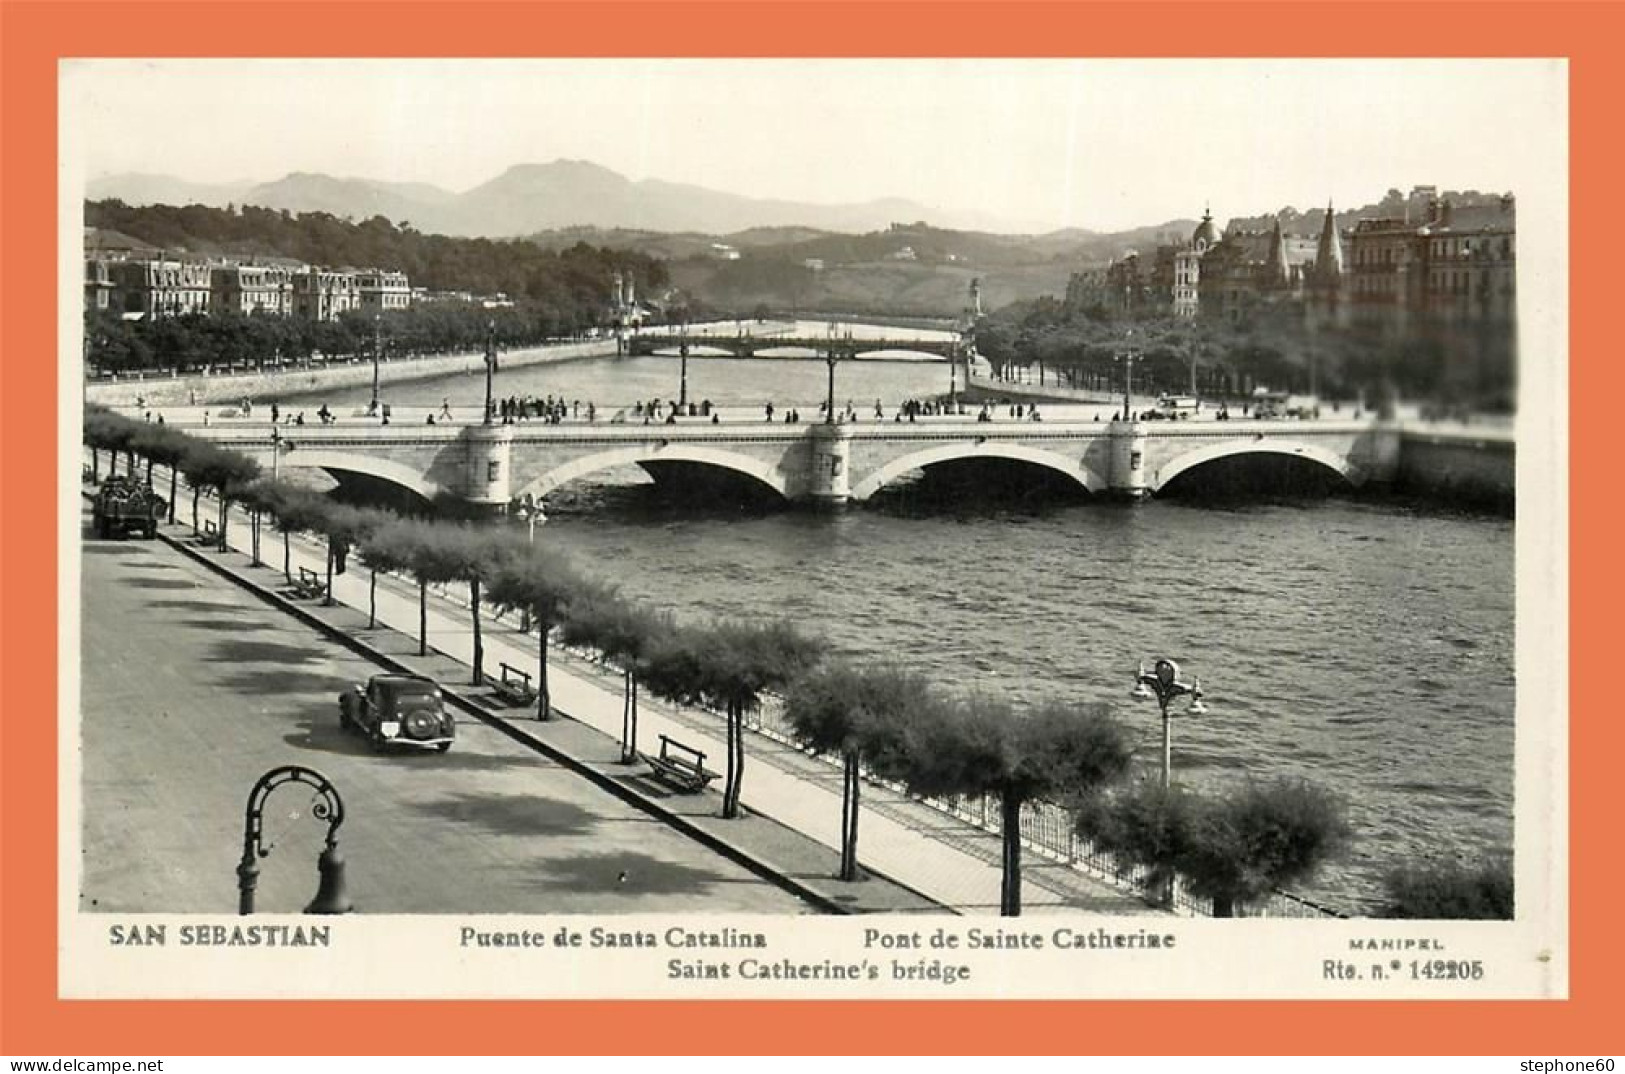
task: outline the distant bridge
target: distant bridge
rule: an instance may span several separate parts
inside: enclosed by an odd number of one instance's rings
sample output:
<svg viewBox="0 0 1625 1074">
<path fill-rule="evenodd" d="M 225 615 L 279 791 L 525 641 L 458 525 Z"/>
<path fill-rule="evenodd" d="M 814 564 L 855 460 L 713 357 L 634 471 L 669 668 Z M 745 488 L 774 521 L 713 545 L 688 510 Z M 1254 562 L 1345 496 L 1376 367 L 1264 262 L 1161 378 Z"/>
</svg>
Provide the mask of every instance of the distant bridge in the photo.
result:
<svg viewBox="0 0 1625 1074">
<path fill-rule="evenodd" d="M 432 499 L 449 494 L 497 513 L 524 496 L 543 497 L 570 481 L 617 466 L 638 463 L 658 479 L 665 463 L 712 467 L 746 476 L 790 502 L 836 504 L 863 501 L 911 471 L 959 460 L 993 460 L 1051 471 L 1090 493 L 1132 498 L 1154 494 L 1181 475 L 1221 459 L 1251 456 L 1295 457 L 1317 465 L 1355 486 L 1393 480 L 1399 459 L 1399 426 L 1372 418 L 1347 420 L 1248 420 L 1169 422 L 997 421 L 989 423 L 962 418 L 935 418 L 914 423 L 888 421 L 815 424 L 733 421 L 715 424 L 687 418 L 674 424 L 373 425 L 360 423 L 294 427 L 239 423 L 191 427 L 187 431 L 256 457 L 264 469 L 319 468 L 334 475 L 365 474 Z"/>
<path fill-rule="evenodd" d="M 959 338 L 930 339 L 908 338 L 861 338 L 849 337 L 739 334 L 734 336 L 644 332 L 626 338 L 627 352 L 634 355 L 693 353 L 698 349 L 721 350 L 734 357 L 749 358 L 764 352 L 795 349 L 814 352 L 823 358 L 833 353 L 838 359 L 860 358 L 881 352 L 906 352 L 930 355 L 952 360 L 960 357 L 965 351 L 965 343 Z"/>
</svg>

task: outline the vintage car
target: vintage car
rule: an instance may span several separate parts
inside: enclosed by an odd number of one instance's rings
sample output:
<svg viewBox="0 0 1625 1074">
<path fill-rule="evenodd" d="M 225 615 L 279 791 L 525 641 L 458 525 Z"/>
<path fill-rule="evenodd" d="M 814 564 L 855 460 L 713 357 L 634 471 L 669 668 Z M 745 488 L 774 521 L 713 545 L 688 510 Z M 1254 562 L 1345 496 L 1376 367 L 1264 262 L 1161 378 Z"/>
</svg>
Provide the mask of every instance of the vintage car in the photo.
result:
<svg viewBox="0 0 1625 1074">
<path fill-rule="evenodd" d="M 455 738 L 454 717 L 446 710 L 439 686 L 429 677 L 391 673 L 375 675 L 364 685 L 358 683 L 339 696 L 341 726 L 362 732 L 376 751 L 394 744 L 447 751 Z"/>
<path fill-rule="evenodd" d="M 100 538 L 109 538 L 134 532 L 149 540 L 155 537 L 158 525 L 167 508 L 167 502 L 155 494 L 149 485 L 126 476 L 112 475 L 98 489 L 92 504 L 93 532 Z"/>
</svg>

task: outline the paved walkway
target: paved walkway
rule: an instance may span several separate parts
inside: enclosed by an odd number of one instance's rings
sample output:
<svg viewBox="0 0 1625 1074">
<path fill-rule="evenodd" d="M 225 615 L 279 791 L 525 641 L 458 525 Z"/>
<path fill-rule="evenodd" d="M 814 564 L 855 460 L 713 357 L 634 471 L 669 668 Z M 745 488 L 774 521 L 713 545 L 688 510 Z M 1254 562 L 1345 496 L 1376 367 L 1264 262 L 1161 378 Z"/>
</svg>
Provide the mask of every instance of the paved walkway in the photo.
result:
<svg viewBox="0 0 1625 1074">
<path fill-rule="evenodd" d="M 256 780 L 279 765 L 314 766 L 339 789 L 346 812 L 339 836 L 349 896 L 364 914 L 809 914 L 829 912 L 776 877 L 720 854 L 667 821 L 494 727 L 464 718 L 451 752 L 374 751 L 337 720 L 336 694 L 378 670 L 378 665 L 321 626 L 263 601 L 214 570 L 209 552 L 190 558 L 163 543 L 90 536 L 87 512 L 82 543 L 83 651 L 79 736 L 80 845 L 77 891 L 82 911 L 108 913 L 230 913 L 236 911 L 245 801 Z M 259 913 L 295 913 L 313 897 L 325 825 L 311 812 L 316 796 L 308 785 L 273 791 L 264 804 L 264 847 L 254 904 Z"/>
<path fill-rule="evenodd" d="M 841 812 L 839 768 L 759 733 L 750 735 L 742 800 L 748 812 L 771 819 L 826 849 L 822 862 L 782 837 L 758 835 L 765 826 L 718 818 L 719 794 L 675 795 L 618 763 L 622 709 L 621 674 L 553 647 L 549 664 L 553 705 L 562 718 L 544 722 L 520 709 L 493 709 L 494 718 L 579 762 L 583 770 L 650 798 L 700 835 L 828 893 L 835 903 L 860 913 L 926 909 L 870 883 L 844 884 L 833 880 Z M 998 913 L 1001 852 L 997 836 L 896 791 L 865 784 L 858 856 L 864 866 L 940 906 L 968 915 Z M 408 665 L 421 668 L 448 686 L 478 698 L 489 692 L 468 687 L 473 655 L 467 608 L 432 592 L 428 615 L 429 659 L 417 658 L 418 602 L 414 584 L 381 576 L 378 587 L 378 629 L 367 631 L 368 572 L 358 569 L 334 579 L 335 608 L 298 600 L 300 610 Z M 1156 914 L 1136 893 L 1030 851 L 1024 857 L 1023 912 L 1093 912 L 1116 915 Z M 640 699 L 639 743 L 655 743 L 659 734 L 670 734 L 718 759 L 726 755 L 721 716 L 660 703 L 644 694 Z M 211 562 L 249 585 L 283 592 L 281 535 L 267 527 L 260 555 L 279 569 L 251 568 L 246 554 L 250 532 L 245 520 L 234 519 L 229 536 L 238 553 L 205 553 Z M 529 670 L 537 665 L 536 639 L 486 615 L 482 620 L 488 671 L 502 662 Z M 294 539 L 291 568 L 324 569 L 323 545 Z M 183 540 L 190 528 L 169 527 L 172 537 Z"/>
</svg>

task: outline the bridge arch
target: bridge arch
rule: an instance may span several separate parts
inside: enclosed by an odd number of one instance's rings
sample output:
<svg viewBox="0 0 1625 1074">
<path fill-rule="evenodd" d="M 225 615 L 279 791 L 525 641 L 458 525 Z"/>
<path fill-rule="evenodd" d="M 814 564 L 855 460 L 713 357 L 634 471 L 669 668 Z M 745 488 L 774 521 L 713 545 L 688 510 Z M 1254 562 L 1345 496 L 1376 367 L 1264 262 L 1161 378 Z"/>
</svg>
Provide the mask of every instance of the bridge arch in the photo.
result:
<svg viewBox="0 0 1625 1074">
<path fill-rule="evenodd" d="M 432 501 L 444 493 L 452 491 L 426 479 L 418 469 L 380 457 L 337 451 L 296 447 L 283 455 L 281 462 L 282 467 L 318 468 L 367 475 L 406 489 L 420 496 L 427 501 Z"/>
<path fill-rule="evenodd" d="M 726 342 L 696 342 L 689 345 L 688 356 L 692 358 L 701 357 L 736 357 L 739 353 L 739 348 Z M 677 345 L 655 347 L 647 352 L 650 356 L 669 357 L 680 357 L 682 353 L 681 347 Z"/>
<path fill-rule="evenodd" d="M 1153 492 L 1160 490 L 1176 477 L 1192 468 L 1218 459 L 1248 454 L 1272 454 L 1301 458 L 1315 462 L 1335 472 L 1353 486 L 1364 484 L 1365 475 L 1348 457 L 1313 444 L 1292 440 L 1261 437 L 1224 441 L 1181 454 L 1161 466 L 1152 477 L 1148 487 Z"/>
<path fill-rule="evenodd" d="M 788 499 L 789 495 L 787 483 L 775 464 L 734 453 L 681 442 L 672 442 L 663 447 L 645 445 L 595 453 L 581 457 L 549 470 L 527 483 L 514 494 L 520 497 L 529 494 L 539 499 L 564 484 L 587 474 L 619 466 L 644 462 L 690 462 L 714 466 L 751 477 Z"/>
<path fill-rule="evenodd" d="M 1108 487 L 1106 480 L 1088 466 L 1056 453 L 1020 444 L 992 442 L 957 442 L 943 445 L 907 454 L 886 463 L 851 488 L 851 499 L 858 502 L 865 501 L 881 488 L 905 473 L 939 463 L 962 459 L 1005 459 L 1030 463 L 1064 475 L 1091 493 L 1099 493 Z"/>
<path fill-rule="evenodd" d="M 852 357 L 862 360 L 882 360 L 891 359 L 900 360 L 948 362 L 949 356 L 942 348 L 895 342 L 884 346 L 859 350 Z"/>
</svg>

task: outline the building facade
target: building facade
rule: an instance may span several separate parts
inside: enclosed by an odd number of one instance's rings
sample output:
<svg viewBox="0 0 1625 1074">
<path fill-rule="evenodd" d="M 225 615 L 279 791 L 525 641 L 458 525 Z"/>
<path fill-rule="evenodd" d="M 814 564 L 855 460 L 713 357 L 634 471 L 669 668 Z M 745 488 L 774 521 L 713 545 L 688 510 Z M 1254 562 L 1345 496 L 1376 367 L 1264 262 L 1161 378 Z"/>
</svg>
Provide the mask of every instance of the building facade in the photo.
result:
<svg viewBox="0 0 1625 1074">
<path fill-rule="evenodd" d="M 1510 320 L 1515 313 L 1515 201 L 1511 196 L 1454 206 L 1438 199 L 1435 188 L 1422 185 L 1405 198 L 1392 191 L 1384 206 L 1395 214 L 1360 220 L 1347 230 L 1338 228 L 1334 207 L 1328 204 L 1316 236 L 1287 233 L 1278 218 L 1268 230 L 1220 229 L 1207 211 L 1188 242 L 1159 246 L 1153 259 L 1132 251 L 1106 265 L 1083 269 L 1070 277 L 1066 304 L 1076 310 L 1096 309 L 1114 317 L 1171 314 L 1180 318 L 1214 317 L 1238 324 L 1265 306 L 1287 302 L 1300 304 L 1307 318 L 1318 323 L 1345 325 L 1355 321 L 1405 328 L 1416 313 L 1438 314 L 1447 319 Z"/>
<path fill-rule="evenodd" d="M 412 300 L 412 289 L 405 273 L 386 270 L 369 269 L 356 272 L 355 276 L 361 311 L 373 314 L 387 313 L 408 308 Z"/>
<path fill-rule="evenodd" d="M 1478 319 L 1501 321 L 1514 319 L 1516 304 L 1516 231 L 1514 198 L 1506 197 L 1497 204 L 1455 208 L 1445 203 L 1436 221 L 1420 231 L 1425 246 L 1425 299 L 1428 310 L 1448 320 Z"/>
<path fill-rule="evenodd" d="M 108 290 L 108 308 L 121 313 L 155 317 L 209 312 L 211 296 L 210 266 L 203 262 L 176 260 L 161 255 L 151 259 L 102 262 L 112 287 Z"/>
<path fill-rule="evenodd" d="M 361 308 L 360 290 L 356 273 L 346 270 L 334 270 L 313 267 L 293 275 L 293 312 L 308 319 L 322 321 L 338 319 L 341 315 Z"/>
<path fill-rule="evenodd" d="M 85 264 L 84 289 L 84 302 L 86 310 L 107 310 L 116 308 L 114 297 L 116 286 L 113 278 L 112 261 L 100 258 L 87 258 Z"/>
<path fill-rule="evenodd" d="M 251 315 L 290 315 L 293 311 L 293 270 L 280 266 L 223 264 L 211 266 L 211 283 L 213 308 L 217 311 Z"/>
</svg>

